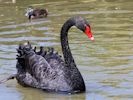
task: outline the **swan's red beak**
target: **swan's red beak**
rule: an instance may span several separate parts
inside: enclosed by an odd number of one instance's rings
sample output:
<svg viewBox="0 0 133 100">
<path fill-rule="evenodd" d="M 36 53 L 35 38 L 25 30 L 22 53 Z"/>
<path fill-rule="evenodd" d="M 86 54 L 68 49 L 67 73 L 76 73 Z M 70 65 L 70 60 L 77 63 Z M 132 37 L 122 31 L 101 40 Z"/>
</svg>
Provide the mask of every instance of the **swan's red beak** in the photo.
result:
<svg viewBox="0 0 133 100">
<path fill-rule="evenodd" d="M 89 26 L 84 26 L 86 27 L 85 31 L 86 35 L 90 38 L 90 40 L 94 41 L 94 38 L 91 32 L 91 30 Z"/>
</svg>

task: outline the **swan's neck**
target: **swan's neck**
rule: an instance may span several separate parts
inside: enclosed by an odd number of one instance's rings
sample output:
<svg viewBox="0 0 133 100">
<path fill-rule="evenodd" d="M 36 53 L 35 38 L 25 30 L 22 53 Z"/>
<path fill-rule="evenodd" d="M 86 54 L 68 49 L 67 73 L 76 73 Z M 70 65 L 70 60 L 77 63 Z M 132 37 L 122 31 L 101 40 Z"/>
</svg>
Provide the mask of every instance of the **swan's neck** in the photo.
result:
<svg viewBox="0 0 133 100">
<path fill-rule="evenodd" d="M 71 68 L 76 66 L 76 65 L 73 58 L 69 45 L 68 40 L 68 31 L 71 27 L 75 25 L 74 21 L 72 20 L 68 20 L 63 26 L 61 30 L 61 38 L 60 36 L 61 40 L 62 51 L 63 53 L 65 62 L 68 67 L 72 67 Z"/>
</svg>

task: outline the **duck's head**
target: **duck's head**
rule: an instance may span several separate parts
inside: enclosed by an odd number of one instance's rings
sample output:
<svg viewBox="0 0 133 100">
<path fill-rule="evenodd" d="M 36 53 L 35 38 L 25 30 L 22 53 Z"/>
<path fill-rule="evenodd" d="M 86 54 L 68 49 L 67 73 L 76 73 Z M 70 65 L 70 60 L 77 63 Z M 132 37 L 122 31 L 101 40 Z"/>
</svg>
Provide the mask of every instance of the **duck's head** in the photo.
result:
<svg viewBox="0 0 133 100">
<path fill-rule="evenodd" d="M 32 15 L 33 11 L 34 10 L 32 6 L 31 6 L 27 8 L 26 11 L 25 16 L 29 17 L 30 16 Z"/>
</svg>

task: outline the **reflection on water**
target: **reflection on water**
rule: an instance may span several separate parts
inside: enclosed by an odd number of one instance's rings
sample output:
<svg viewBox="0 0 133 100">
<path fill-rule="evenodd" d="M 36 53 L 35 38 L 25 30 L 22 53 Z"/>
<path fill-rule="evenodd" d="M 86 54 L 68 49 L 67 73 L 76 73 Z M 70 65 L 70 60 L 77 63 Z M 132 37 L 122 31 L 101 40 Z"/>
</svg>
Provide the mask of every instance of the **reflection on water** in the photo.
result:
<svg viewBox="0 0 133 100">
<path fill-rule="evenodd" d="M 44 47 L 52 46 L 61 53 L 60 42 L 60 29 L 62 25 L 68 18 L 72 16 L 79 15 L 87 18 L 90 23 L 95 38 L 95 42 L 91 42 L 85 35 L 79 35 L 83 33 L 78 30 L 74 28 L 70 29 L 69 40 L 70 46 L 77 65 L 83 76 L 85 81 L 87 90 L 86 93 L 71 95 L 55 94 L 51 93 L 47 93 L 43 91 L 31 88 L 25 88 L 17 84 L 16 80 L 9 81 L 6 83 L 0 85 L 0 100 L 10 100 L 11 96 L 15 100 L 37 100 L 39 97 L 39 100 L 60 100 L 58 99 L 65 100 L 132 100 L 133 96 L 132 94 L 133 92 L 133 55 L 133 23 L 133 1 L 131 0 L 68 0 L 60 0 L 56 1 L 52 0 L 37 0 L 39 1 L 31 0 L 25 0 L 27 1 L 19 0 L 0 0 L 0 63 L 0 79 L 6 77 L 11 74 L 17 72 L 15 67 L 16 63 L 15 56 L 16 58 L 16 49 L 18 44 L 25 41 L 31 41 L 32 44 L 36 46 L 46 46 Z M 32 6 L 36 7 L 47 8 L 49 11 L 49 17 L 30 21 L 24 16 L 25 10 L 28 6 Z"/>
<path fill-rule="evenodd" d="M 35 89 L 31 89 L 22 87 L 18 85 L 17 86 L 17 91 L 18 91 L 24 95 L 22 97 L 24 98 L 21 100 L 38 100 L 36 99 L 43 100 L 50 100 L 48 99 L 53 100 L 60 100 L 58 99 L 65 100 L 69 100 L 74 99 L 72 100 L 77 100 L 78 97 L 80 100 L 85 100 L 85 94 L 79 94 L 71 95 L 59 94 L 53 93 L 49 93 Z"/>
</svg>

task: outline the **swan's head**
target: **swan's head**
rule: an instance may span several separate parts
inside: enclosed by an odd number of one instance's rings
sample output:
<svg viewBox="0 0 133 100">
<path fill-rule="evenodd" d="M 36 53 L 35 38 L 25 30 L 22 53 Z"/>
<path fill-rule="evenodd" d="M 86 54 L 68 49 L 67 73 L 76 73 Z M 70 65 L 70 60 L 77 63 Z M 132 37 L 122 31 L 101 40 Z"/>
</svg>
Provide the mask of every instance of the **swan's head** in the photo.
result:
<svg viewBox="0 0 133 100">
<path fill-rule="evenodd" d="M 83 18 L 79 16 L 75 18 L 73 19 L 75 19 L 75 23 L 76 27 L 84 32 L 88 37 L 89 39 L 90 37 L 90 40 L 94 41 L 94 38 L 91 31 L 91 28 L 88 22 Z"/>
<path fill-rule="evenodd" d="M 17 54 L 18 58 L 22 58 L 27 54 L 28 54 L 33 51 L 31 44 L 28 42 L 27 42 L 23 44 L 20 44 L 18 50 L 17 48 L 18 56 Z"/>
</svg>

